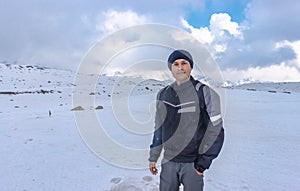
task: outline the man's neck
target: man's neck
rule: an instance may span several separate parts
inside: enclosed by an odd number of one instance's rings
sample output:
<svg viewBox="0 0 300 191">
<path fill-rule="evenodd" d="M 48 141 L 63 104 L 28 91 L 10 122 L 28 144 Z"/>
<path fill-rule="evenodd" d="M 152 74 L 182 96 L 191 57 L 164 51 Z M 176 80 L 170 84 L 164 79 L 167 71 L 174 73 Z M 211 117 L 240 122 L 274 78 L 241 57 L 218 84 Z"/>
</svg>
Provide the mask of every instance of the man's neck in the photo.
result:
<svg viewBox="0 0 300 191">
<path fill-rule="evenodd" d="M 190 77 L 186 79 L 181 81 L 176 80 L 176 84 L 179 86 L 184 83 L 190 80 Z"/>
</svg>

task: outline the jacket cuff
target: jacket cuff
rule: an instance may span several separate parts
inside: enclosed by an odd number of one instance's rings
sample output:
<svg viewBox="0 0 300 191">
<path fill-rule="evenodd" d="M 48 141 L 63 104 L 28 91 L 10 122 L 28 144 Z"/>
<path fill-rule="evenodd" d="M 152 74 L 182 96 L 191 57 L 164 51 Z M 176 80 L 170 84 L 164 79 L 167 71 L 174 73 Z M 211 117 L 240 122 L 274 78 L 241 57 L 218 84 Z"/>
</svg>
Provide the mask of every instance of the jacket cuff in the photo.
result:
<svg viewBox="0 0 300 191">
<path fill-rule="evenodd" d="M 148 159 L 149 162 L 157 162 L 157 161 L 159 157 L 160 156 L 152 155 L 150 154 L 149 158 Z"/>
<path fill-rule="evenodd" d="M 151 162 L 156 162 L 158 161 L 151 158 L 149 158 L 148 161 Z"/>
<path fill-rule="evenodd" d="M 207 168 L 202 167 L 204 166 L 198 165 L 197 165 L 196 161 L 194 164 L 194 168 L 199 172 L 203 173 L 206 169 Z"/>
</svg>

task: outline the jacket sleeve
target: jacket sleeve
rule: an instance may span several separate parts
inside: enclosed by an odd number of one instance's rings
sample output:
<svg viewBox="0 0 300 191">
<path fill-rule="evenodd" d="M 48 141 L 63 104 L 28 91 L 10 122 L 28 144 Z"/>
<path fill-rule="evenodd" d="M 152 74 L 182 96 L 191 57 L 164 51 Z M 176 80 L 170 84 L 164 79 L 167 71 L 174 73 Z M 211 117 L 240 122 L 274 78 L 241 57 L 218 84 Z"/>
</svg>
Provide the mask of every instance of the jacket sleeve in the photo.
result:
<svg viewBox="0 0 300 191">
<path fill-rule="evenodd" d="M 221 108 L 219 95 L 213 90 L 206 86 L 203 88 L 203 92 L 205 100 L 206 108 L 209 118 L 210 119 L 205 133 L 201 143 L 200 144 L 198 152 L 198 156 L 194 164 L 195 169 L 201 172 L 203 172 L 211 166 L 212 160 L 216 158 L 220 152 L 224 141 L 224 131 L 222 118 L 221 113 Z"/>
<path fill-rule="evenodd" d="M 163 102 L 159 100 L 160 94 L 162 92 L 159 92 L 157 96 L 156 106 L 155 121 L 154 133 L 152 143 L 150 146 L 149 159 L 147 159 L 151 162 L 157 162 L 158 159 L 161 153 L 163 145 L 162 136 L 162 129 L 161 127 L 164 121 L 166 114 L 166 109 Z"/>
</svg>

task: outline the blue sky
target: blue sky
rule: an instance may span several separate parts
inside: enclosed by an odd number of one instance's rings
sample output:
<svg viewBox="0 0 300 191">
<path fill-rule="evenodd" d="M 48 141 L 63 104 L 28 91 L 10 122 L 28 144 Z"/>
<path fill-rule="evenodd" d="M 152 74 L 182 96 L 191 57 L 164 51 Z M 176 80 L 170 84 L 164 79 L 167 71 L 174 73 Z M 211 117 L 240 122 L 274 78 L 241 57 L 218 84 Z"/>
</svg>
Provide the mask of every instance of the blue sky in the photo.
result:
<svg viewBox="0 0 300 191">
<path fill-rule="evenodd" d="M 187 10 L 191 10 L 186 12 L 186 18 L 189 22 L 189 23 L 195 27 L 201 27 L 208 26 L 209 24 L 211 15 L 215 13 L 225 13 L 223 12 L 229 13 L 233 21 L 240 23 L 244 21 L 245 19 L 245 9 L 250 0 L 228 0 L 224 1 L 216 0 L 205 0 L 205 3 L 203 7 L 198 9 L 194 9 L 190 7 L 187 7 Z"/>
<path fill-rule="evenodd" d="M 193 0 L 179 1 L 175 0 L 129 1 L 120 0 L 104 1 L 93 0 L 87 1 L 74 0 L 49 1 L 29 0 L 25 1 L 11 0 L 1 0 L 0 5 L 0 21 L 1 25 L 0 36 L 0 62 L 12 62 L 16 61 L 20 64 L 27 64 L 71 69 L 75 70 L 89 49 L 100 39 L 120 29 L 144 23 L 157 23 L 171 25 L 187 31 L 205 45 L 214 57 L 221 69 L 225 80 L 237 80 L 248 78 L 264 81 L 300 81 L 300 23 L 298 17 L 298 13 L 300 9 L 300 1 L 294 0 L 280 1 L 276 0 Z"/>
</svg>

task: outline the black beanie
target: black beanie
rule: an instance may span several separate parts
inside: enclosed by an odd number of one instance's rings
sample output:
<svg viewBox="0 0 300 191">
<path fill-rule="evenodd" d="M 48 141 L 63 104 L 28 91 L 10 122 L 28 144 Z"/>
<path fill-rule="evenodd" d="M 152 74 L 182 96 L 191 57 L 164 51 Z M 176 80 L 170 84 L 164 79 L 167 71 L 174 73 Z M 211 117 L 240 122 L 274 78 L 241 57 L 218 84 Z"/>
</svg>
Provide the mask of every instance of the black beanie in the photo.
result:
<svg viewBox="0 0 300 191">
<path fill-rule="evenodd" d="M 188 51 L 184 50 L 177 50 L 173 51 L 170 55 L 168 59 L 168 66 L 171 71 L 171 66 L 175 60 L 179 59 L 183 59 L 187 60 L 190 64 L 191 68 L 193 68 L 193 59 L 191 55 Z"/>
</svg>

